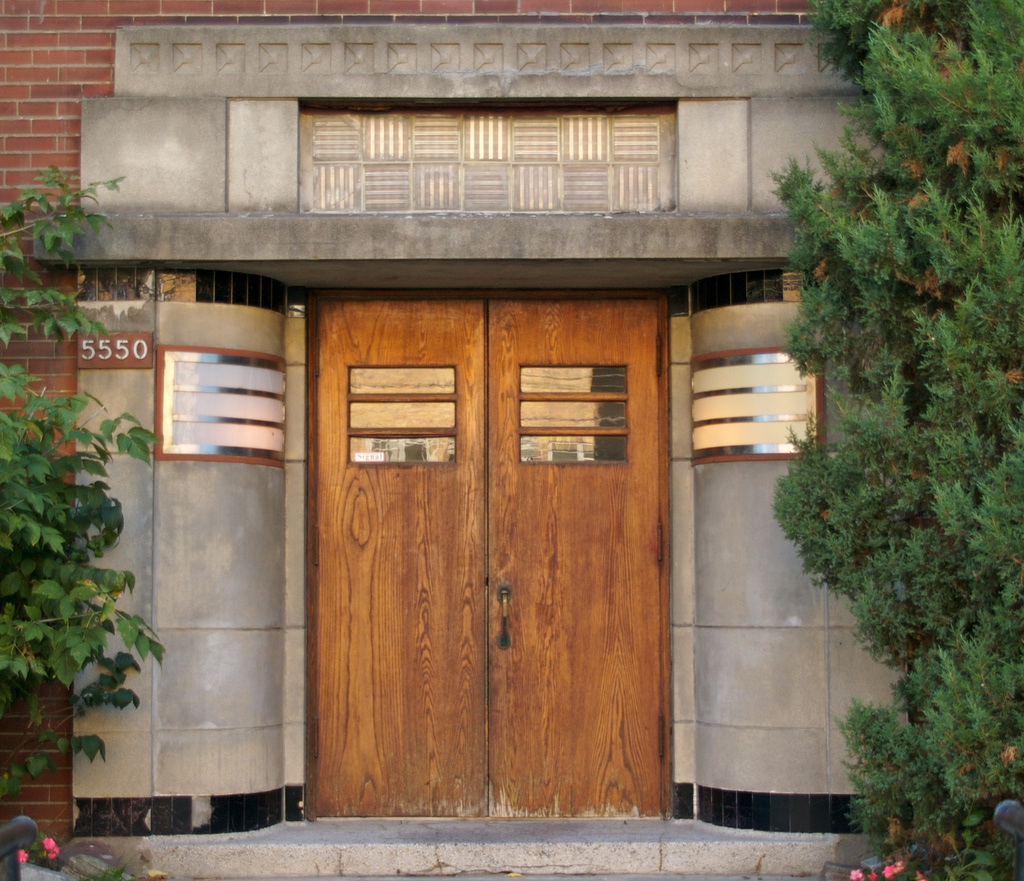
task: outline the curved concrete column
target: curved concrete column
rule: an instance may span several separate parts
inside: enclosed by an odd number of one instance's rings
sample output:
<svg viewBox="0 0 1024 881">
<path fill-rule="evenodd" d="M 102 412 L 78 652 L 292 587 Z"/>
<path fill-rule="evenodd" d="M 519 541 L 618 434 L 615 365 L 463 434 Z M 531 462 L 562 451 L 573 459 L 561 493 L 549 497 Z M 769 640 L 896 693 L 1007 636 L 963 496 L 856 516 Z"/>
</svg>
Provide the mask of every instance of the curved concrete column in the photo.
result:
<svg viewBox="0 0 1024 881">
<path fill-rule="evenodd" d="M 285 472 L 282 466 L 216 461 L 161 461 L 155 462 L 154 565 L 154 622 L 166 647 L 165 661 L 155 676 L 153 718 L 153 794 L 198 796 L 244 794 L 280 789 L 284 782 L 284 552 Z M 157 343 L 241 350 L 276 356 L 284 356 L 284 317 L 268 310 L 216 304 L 157 303 Z"/>
<path fill-rule="evenodd" d="M 797 553 L 774 519 L 772 507 L 775 484 L 789 469 L 785 460 L 749 456 L 745 460 L 692 463 L 693 545 L 692 587 L 694 680 L 694 782 L 709 798 L 698 797 L 702 819 L 783 831 L 833 831 L 842 827 L 849 784 L 843 769 L 845 749 L 835 724 L 854 698 L 886 701 L 891 677 L 870 659 L 853 638 L 853 620 L 842 601 L 813 584 L 804 573 Z M 720 307 L 696 313 L 689 321 L 692 356 L 782 347 L 798 304 L 787 302 Z"/>
<path fill-rule="evenodd" d="M 804 576 L 795 549 L 783 536 L 771 513 L 775 482 L 787 469 L 786 461 L 750 459 L 693 465 L 694 532 L 695 756 L 697 785 L 725 790 L 753 792 L 822 793 L 830 791 L 828 752 L 829 724 L 825 594 Z M 786 327 L 794 316 L 795 303 L 766 303 L 718 308 L 697 313 L 691 320 L 693 355 L 783 346 Z"/>
</svg>

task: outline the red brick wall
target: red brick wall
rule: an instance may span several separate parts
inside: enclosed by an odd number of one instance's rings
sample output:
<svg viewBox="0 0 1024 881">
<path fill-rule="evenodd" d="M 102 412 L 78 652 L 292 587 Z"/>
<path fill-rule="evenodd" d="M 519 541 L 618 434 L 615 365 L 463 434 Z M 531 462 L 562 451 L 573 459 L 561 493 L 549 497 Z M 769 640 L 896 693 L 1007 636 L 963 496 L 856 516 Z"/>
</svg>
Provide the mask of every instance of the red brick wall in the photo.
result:
<svg viewBox="0 0 1024 881">
<path fill-rule="evenodd" d="M 696 21 L 794 23 L 804 20 L 807 0 L 0 0 L 0 200 L 8 199 L 32 181 L 37 170 L 52 164 L 73 172 L 79 167 L 80 99 L 112 94 L 114 32 L 118 26 L 135 24 L 272 23 L 339 23 L 370 15 L 377 22 L 410 17 L 420 20 L 495 22 L 542 15 L 546 21 L 562 17 L 574 22 L 601 21 L 684 23 Z"/>
<path fill-rule="evenodd" d="M 4 822 L 22 813 L 33 818 L 42 832 L 62 841 L 70 837 L 73 825 L 71 783 L 72 779 L 71 756 L 59 754 L 52 744 L 41 750 L 31 728 L 27 704 L 18 704 L 0 719 L 0 763 L 5 767 L 17 759 L 33 752 L 48 751 L 56 764 L 56 772 L 46 772 L 35 780 L 23 778 L 21 792 L 17 798 L 0 800 L 0 822 Z M 40 707 L 44 716 L 53 720 L 54 729 L 61 736 L 71 736 L 71 722 L 67 689 L 59 685 L 45 687 L 40 695 Z"/>
<path fill-rule="evenodd" d="M 18 363 L 25 367 L 37 380 L 32 386 L 33 390 L 41 394 L 62 395 L 74 394 L 77 390 L 77 344 L 71 340 L 60 342 L 50 339 L 45 339 L 30 329 L 27 339 L 15 339 L 6 347 L 0 346 L 0 358 L 7 364 Z M 49 284 L 61 291 L 70 292 L 77 289 L 77 272 L 71 271 L 52 271 L 45 273 Z M 37 264 L 36 271 L 43 271 Z"/>
<path fill-rule="evenodd" d="M 32 384 L 33 390 L 40 394 L 53 395 L 73 395 L 77 389 L 77 347 L 74 341 L 57 342 L 40 338 L 32 333 L 27 340 L 15 340 L 6 348 L 0 346 L 0 357 L 7 364 L 18 363 L 26 367 L 37 381 Z"/>
<path fill-rule="evenodd" d="M 72 797 L 72 757 L 59 753 L 53 744 L 40 745 L 30 722 L 27 703 L 16 705 L 0 718 L 0 771 L 34 752 L 49 752 L 56 766 L 55 772 L 46 772 L 35 780 L 23 778 L 21 791 L 17 797 L 0 799 L 0 824 L 22 813 L 31 816 L 42 831 L 61 841 L 70 837 L 73 826 Z M 15 340 L 6 348 L 0 346 L 0 357 L 7 363 L 21 363 L 38 379 L 33 385 L 36 392 L 58 395 L 74 394 L 77 389 L 77 346 L 73 341 L 59 342 L 43 339 L 31 332 L 26 340 Z M 58 684 L 44 687 L 39 694 L 42 716 L 51 720 L 50 725 L 60 736 L 71 736 L 72 728 L 67 689 Z M 59 284 L 68 280 L 56 276 L 53 281 Z"/>
</svg>

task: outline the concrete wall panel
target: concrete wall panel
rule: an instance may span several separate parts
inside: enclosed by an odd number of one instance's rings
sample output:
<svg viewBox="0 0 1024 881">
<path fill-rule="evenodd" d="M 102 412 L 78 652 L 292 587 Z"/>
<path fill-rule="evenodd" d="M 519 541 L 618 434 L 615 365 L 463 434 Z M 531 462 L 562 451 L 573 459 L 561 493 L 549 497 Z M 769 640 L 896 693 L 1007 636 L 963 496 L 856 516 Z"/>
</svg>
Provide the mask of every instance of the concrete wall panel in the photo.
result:
<svg viewBox="0 0 1024 881">
<path fill-rule="evenodd" d="M 150 212 L 220 213 L 225 210 L 226 101 L 222 98 L 161 99 L 106 98 L 82 100 L 82 179 L 87 182 L 123 178 L 118 192 L 100 193 L 99 206 L 104 213 Z"/>
<path fill-rule="evenodd" d="M 285 611 L 284 616 L 286 626 L 304 628 L 306 619 L 305 591 L 306 541 L 305 525 L 306 509 L 306 468 L 303 462 L 288 462 L 285 467 Z"/>
<path fill-rule="evenodd" d="M 306 369 L 304 364 L 288 364 L 286 368 L 285 397 L 285 407 L 287 418 L 285 445 L 285 458 L 289 461 L 301 461 L 305 459 L 306 439 Z"/>
<path fill-rule="evenodd" d="M 696 727 L 695 747 L 698 758 L 697 780 L 701 785 L 728 790 L 760 792 L 809 793 L 828 793 L 826 732 L 822 729 L 733 727 L 698 723 Z"/>
<path fill-rule="evenodd" d="M 802 574 L 802 566 L 794 545 L 786 540 L 774 517 L 772 505 L 776 480 L 787 471 L 785 461 L 705 464 L 694 467 L 695 543 L 695 581 L 700 587 L 695 599 L 695 621 L 700 626 L 801 627 L 824 626 L 825 594 Z"/>
<path fill-rule="evenodd" d="M 159 729 L 235 729 L 280 726 L 284 718 L 283 679 L 284 639 L 282 630 L 205 629 L 167 630 L 162 634 L 168 652 L 156 676 L 157 692 L 154 722 Z"/>
<path fill-rule="evenodd" d="M 148 733 L 152 726 L 152 717 L 154 710 L 155 678 L 160 665 L 149 657 L 140 671 L 127 671 L 125 685 L 136 693 L 140 700 L 140 706 L 136 708 L 131 706 L 120 710 L 113 707 L 97 707 L 87 708 L 84 713 L 75 719 L 75 734 L 98 734 L 105 739 L 108 733 L 131 733 L 144 738 L 148 743 Z M 91 677 L 83 673 L 76 680 L 76 688 L 88 682 Z"/>
<path fill-rule="evenodd" d="M 695 718 L 694 707 L 694 648 L 692 627 L 671 627 L 672 641 L 673 689 L 672 698 L 672 712 L 674 721 L 691 721 Z"/>
<path fill-rule="evenodd" d="M 155 761 L 154 786 L 156 795 L 209 795 L 262 792 L 283 786 L 283 734 L 280 725 L 263 728 L 212 730 L 168 730 L 156 732 L 154 749 Z"/>
<path fill-rule="evenodd" d="M 898 678 L 895 672 L 874 661 L 858 641 L 851 628 L 832 626 L 829 632 L 829 673 L 831 682 L 829 711 L 830 719 L 835 720 L 845 716 L 854 698 L 863 702 L 886 705 L 892 702 L 892 687 Z"/>
<path fill-rule="evenodd" d="M 143 798 L 152 794 L 152 752 L 149 736 L 141 736 L 136 732 L 113 731 L 109 732 L 100 732 L 106 746 L 106 760 L 98 757 L 92 762 L 83 754 L 75 755 L 73 768 L 74 794 L 76 798 Z"/>
<path fill-rule="evenodd" d="M 305 723 L 286 723 L 283 730 L 284 744 L 284 785 L 304 785 L 306 778 L 305 749 L 306 737 Z"/>
<path fill-rule="evenodd" d="M 690 319 L 693 353 L 697 355 L 718 352 L 752 348 L 783 347 L 786 340 L 786 329 L 796 317 L 798 303 L 755 303 L 704 310 L 697 313 Z"/>
<path fill-rule="evenodd" d="M 678 129 L 679 205 L 682 212 L 742 213 L 749 210 L 750 194 L 749 172 L 750 168 L 749 101 L 743 100 L 719 100 L 715 101 L 681 101 L 678 106 Z"/>
<path fill-rule="evenodd" d="M 97 564 L 105 568 L 126 570 L 134 574 L 136 580 L 134 590 L 125 593 L 118 599 L 118 608 L 131 613 L 142 615 L 150 624 L 154 624 L 153 613 L 153 472 L 147 463 L 124 456 L 116 456 L 107 467 L 112 496 L 120 500 L 125 523 L 118 544 L 97 560 Z"/>
<path fill-rule="evenodd" d="M 672 364 L 670 370 L 670 455 L 672 459 L 687 459 L 692 456 L 693 442 L 693 430 L 691 414 L 691 370 L 689 364 Z"/>
<path fill-rule="evenodd" d="M 828 768 L 829 780 L 832 791 L 844 793 L 856 791 L 849 779 L 846 765 L 848 754 L 844 737 L 835 724 L 829 726 L 827 735 L 828 741 L 828 755 L 829 761 Z"/>
<path fill-rule="evenodd" d="M 671 316 L 669 320 L 669 335 L 670 357 L 671 363 L 689 363 L 691 356 L 690 316 Z"/>
<path fill-rule="evenodd" d="M 298 102 L 294 100 L 268 101 L 253 101 L 235 100 L 228 103 L 228 212 L 296 212 L 298 208 Z"/>
<path fill-rule="evenodd" d="M 823 631 L 817 628 L 782 629 L 778 628 L 698 628 L 695 635 L 696 714 L 698 722 L 754 728 L 815 728 L 824 733 L 826 720 L 824 697 L 826 693 Z"/>
<path fill-rule="evenodd" d="M 297 628 L 286 630 L 284 648 L 285 666 L 284 695 L 284 722 L 289 723 L 303 723 L 305 718 L 306 654 L 306 641 L 304 631 Z"/>
<path fill-rule="evenodd" d="M 160 345 L 183 345 L 246 350 L 280 356 L 284 356 L 284 319 L 280 315 L 265 309 L 245 306 L 222 304 L 164 302 L 157 305 L 157 331 Z"/>
<path fill-rule="evenodd" d="M 284 472 L 279 467 L 215 462 L 160 461 L 156 465 L 156 546 L 155 581 L 158 627 L 165 628 L 281 627 L 283 622 L 284 539 Z"/>
<path fill-rule="evenodd" d="M 695 763 L 695 734 L 696 726 L 692 721 L 674 722 L 672 727 L 673 749 L 672 753 L 673 759 L 672 780 L 678 783 L 692 783 L 697 777 L 697 771 Z"/>
<path fill-rule="evenodd" d="M 693 568 L 694 564 L 693 551 L 694 512 L 693 501 L 692 471 L 688 462 L 672 462 L 670 466 L 671 542 L 671 566 L 670 575 L 671 597 L 671 622 L 675 625 L 688 625 L 693 623 Z"/>
<path fill-rule="evenodd" d="M 286 359 L 288 364 L 306 364 L 306 342 L 307 326 L 305 317 L 288 317 L 285 322 L 285 343 Z"/>
<path fill-rule="evenodd" d="M 785 171 L 791 158 L 796 159 L 800 165 L 810 162 L 813 167 L 819 167 L 816 157 L 816 148 L 835 149 L 845 124 L 839 109 L 840 101 L 837 97 L 823 98 L 799 98 L 785 97 L 751 98 L 751 171 L 752 207 L 755 212 L 784 210 L 775 192 L 776 185 L 771 177 L 772 173 Z"/>
<path fill-rule="evenodd" d="M 694 656 L 696 737 L 695 782 L 703 786 L 754 792 L 829 792 L 827 595 L 804 575 L 799 557 L 775 521 L 772 507 L 775 483 L 788 467 L 785 461 L 757 460 L 707 463 L 693 466 Z M 782 346 L 797 307 L 794 303 L 766 303 L 709 309 L 695 314 L 690 321 L 692 351 L 699 354 Z"/>
<path fill-rule="evenodd" d="M 128 370 L 116 369 L 88 369 L 79 371 L 79 390 L 95 397 L 100 403 L 85 411 L 93 415 L 94 425 L 98 426 L 100 421 L 127 413 L 135 417 L 143 427 L 153 431 L 155 423 L 155 404 L 153 390 L 153 369 Z"/>
<path fill-rule="evenodd" d="M 155 327 L 155 319 L 156 303 L 152 300 L 129 300 L 127 301 L 96 301 L 90 302 L 82 301 L 78 304 L 91 319 L 102 323 L 109 332 L 153 331 Z"/>
</svg>

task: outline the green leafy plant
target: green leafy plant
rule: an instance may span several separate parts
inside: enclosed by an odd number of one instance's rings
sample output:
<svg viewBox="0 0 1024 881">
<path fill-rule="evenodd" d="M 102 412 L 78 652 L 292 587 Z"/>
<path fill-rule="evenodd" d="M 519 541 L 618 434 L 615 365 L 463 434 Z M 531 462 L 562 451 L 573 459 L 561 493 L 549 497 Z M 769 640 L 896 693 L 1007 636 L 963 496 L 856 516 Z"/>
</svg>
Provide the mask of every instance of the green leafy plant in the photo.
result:
<svg viewBox="0 0 1024 881">
<path fill-rule="evenodd" d="M 53 742 L 60 751 L 82 751 L 91 758 L 105 753 L 102 741 L 97 736 L 65 737 L 53 731 L 59 721 L 41 717 L 37 692 L 42 683 L 58 681 L 70 687 L 81 670 L 93 668 L 97 676 L 73 696 L 71 711 L 94 705 L 137 706 L 138 698 L 125 683 L 127 673 L 151 654 L 159 661 L 164 650 L 142 617 L 118 609 L 117 600 L 135 585 L 131 572 L 102 568 L 97 561 L 118 542 L 124 523 L 121 506 L 106 483 L 107 467 L 116 452 L 147 462 L 155 437 L 128 414 L 106 419 L 98 402 L 86 395 L 50 396 L 22 365 L 0 362 L 0 716 L 18 701 L 26 700 L 43 742 Z M 85 211 L 100 185 L 77 189 L 55 168 L 41 174 L 40 183 L 0 210 L 0 345 L 22 338 L 65 339 L 75 333 L 89 334 L 103 331 L 80 310 L 73 295 L 46 284 L 28 249 L 35 247 L 53 261 L 70 262 L 72 237 L 86 225 L 97 228 L 103 218 Z M 29 750 L 26 757 L 8 761 L 0 780 L 0 795 L 17 795 L 23 776 L 35 777 L 54 765 L 48 750 Z"/>
<path fill-rule="evenodd" d="M 991 821 L 991 815 L 977 810 L 964 819 L 960 839 L 963 843 L 944 864 L 945 877 L 953 881 L 993 881 L 993 878 L 1005 878 L 1011 876 L 1012 866 L 1004 857 L 985 848 L 978 843 L 989 836 L 982 832 Z"/>
<path fill-rule="evenodd" d="M 791 260 L 804 276 L 803 300 L 787 346 L 806 372 L 825 372 L 831 409 L 827 444 L 809 438 L 776 492 L 776 517 L 798 547 L 806 570 L 850 603 L 861 640 L 875 658 L 899 673 L 891 707 L 852 706 L 843 722 L 858 820 L 882 853 L 926 853 L 930 870 L 984 871 L 978 856 L 947 864 L 959 854 L 1008 854 L 1009 842 L 988 823 L 968 826 L 967 819 L 1024 790 L 1024 295 L 1024 3 L 1012 0 L 811 0 L 824 55 L 863 88 L 839 150 L 819 153 L 820 172 L 794 163 L 776 182 L 797 231 Z"/>
</svg>

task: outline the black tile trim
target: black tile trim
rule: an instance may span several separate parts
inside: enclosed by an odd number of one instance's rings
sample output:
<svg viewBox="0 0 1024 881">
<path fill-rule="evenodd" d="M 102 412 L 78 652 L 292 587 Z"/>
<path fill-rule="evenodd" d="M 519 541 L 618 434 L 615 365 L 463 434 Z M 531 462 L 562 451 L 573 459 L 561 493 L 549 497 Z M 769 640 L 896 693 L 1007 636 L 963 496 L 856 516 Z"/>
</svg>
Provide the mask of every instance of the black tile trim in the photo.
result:
<svg viewBox="0 0 1024 881">
<path fill-rule="evenodd" d="M 730 828 L 785 832 L 846 834 L 854 831 L 850 813 L 853 796 L 830 794 L 762 793 L 725 790 L 697 785 L 697 819 L 711 824 Z M 690 788 L 690 804 L 692 804 L 693 786 L 689 784 L 674 784 L 674 817 L 678 819 L 692 819 L 677 812 L 686 796 L 682 789 Z"/>
<path fill-rule="evenodd" d="M 304 786 L 300 785 L 286 785 L 284 789 L 285 807 L 285 820 L 289 822 L 300 822 L 305 819 L 304 806 Z"/>
<path fill-rule="evenodd" d="M 690 820 L 695 819 L 694 804 L 694 783 L 672 783 L 672 818 Z"/>
<path fill-rule="evenodd" d="M 301 787 L 289 787 L 265 792 L 210 796 L 210 821 L 202 826 L 193 827 L 193 796 L 159 796 L 148 798 L 76 798 L 78 814 L 74 830 L 74 836 L 100 837 L 199 834 L 251 831 L 282 823 L 288 790 L 299 789 L 300 796 L 296 803 L 301 814 Z"/>
<path fill-rule="evenodd" d="M 304 820 L 304 786 L 290 785 L 280 789 L 256 793 L 210 796 L 210 821 L 202 826 L 192 826 L 192 796 L 159 796 L 151 798 L 77 798 L 78 814 L 74 831 L 75 836 L 99 837 L 198 834 L 217 834 L 256 830 L 288 821 L 292 822 Z M 672 787 L 672 815 L 674 819 L 695 819 L 723 827 L 761 831 L 846 834 L 854 831 L 850 813 L 853 795 L 766 793 L 725 790 L 686 783 L 674 783 Z"/>
</svg>

